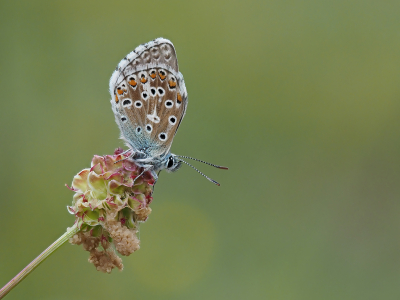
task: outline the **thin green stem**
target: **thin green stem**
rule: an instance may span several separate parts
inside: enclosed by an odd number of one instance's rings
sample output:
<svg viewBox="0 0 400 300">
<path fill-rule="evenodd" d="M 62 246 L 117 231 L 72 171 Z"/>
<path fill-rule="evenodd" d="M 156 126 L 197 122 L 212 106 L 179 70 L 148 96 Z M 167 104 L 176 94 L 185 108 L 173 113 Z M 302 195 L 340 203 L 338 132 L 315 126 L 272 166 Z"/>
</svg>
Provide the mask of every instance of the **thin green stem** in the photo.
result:
<svg viewBox="0 0 400 300">
<path fill-rule="evenodd" d="M 78 226 L 74 225 L 58 239 L 52 244 L 36 258 L 29 264 L 19 273 L 0 290 L 0 300 L 5 296 L 20 282 L 32 271 L 42 262 L 63 244 L 71 237 L 79 231 Z"/>
</svg>

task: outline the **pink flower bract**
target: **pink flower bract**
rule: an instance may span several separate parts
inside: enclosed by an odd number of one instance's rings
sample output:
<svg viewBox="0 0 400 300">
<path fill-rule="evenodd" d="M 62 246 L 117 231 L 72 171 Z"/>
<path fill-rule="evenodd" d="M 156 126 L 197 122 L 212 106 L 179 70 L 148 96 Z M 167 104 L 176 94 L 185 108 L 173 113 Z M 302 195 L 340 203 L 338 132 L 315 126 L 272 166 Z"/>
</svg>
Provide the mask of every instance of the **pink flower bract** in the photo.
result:
<svg viewBox="0 0 400 300">
<path fill-rule="evenodd" d="M 137 236 L 137 223 L 146 221 L 151 211 L 149 205 L 152 200 L 152 192 L 154 180 L 150 172 L 146 172 L 139 176 L 143 170 L 131 161 L 121 160 L 128 156 L 122 154 L 124 150 L 117 148 L 113 155 L 99 156 L 95 155 L 92 160 L 91 168 L 82 170 L 75 176 L 69 189 L 75 192 L 73 199 L 72 206 L 68 206 L 68 211 L 76 217 L 75 221 L 81 230 L 69 240 L 73 244 L 82 244 L 85 250 L 91 252 L 89 261 L 93 263 L 99 271 L 110 273 L 115 266 L 121 270 L 123 267 L 121 259 L 114 252 L 113 247 L 121 254 L 127 256 L 139 249 L 139 240 Z"/>
</svg>

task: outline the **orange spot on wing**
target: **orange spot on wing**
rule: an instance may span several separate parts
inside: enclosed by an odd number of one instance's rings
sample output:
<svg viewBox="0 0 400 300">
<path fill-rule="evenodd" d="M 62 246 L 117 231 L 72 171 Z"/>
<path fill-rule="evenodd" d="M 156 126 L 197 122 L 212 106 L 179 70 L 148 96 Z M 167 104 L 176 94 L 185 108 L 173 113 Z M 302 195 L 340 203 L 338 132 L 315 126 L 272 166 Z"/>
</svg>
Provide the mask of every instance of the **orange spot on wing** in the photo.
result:
<svg viewBox="0 0 400 300">
<path fill-rule="evenodd" d="M 129 81 L 129 84 L 134 87 L 137 85 L 136 81 L 132 79 L 132 80 Z"/>
<path fill-rule="evenodd" d="M 156 73 L 154 72 L 150 74 L 150 77 L 153 79 L 157 78 L 156 77 Z"/>
<path fill-rule="evenodd" d="M 142 76 L 141 81 L 143 84 L 147 82 L 147 78 L 143 77 Z"/>
<path fill-rule="evenodd" d="M 125 92 L 120 88 L 118 88 L 117 91 L 118 94 L 121 95 Z"/>
<path fill-rule="evenodd" d="M 177 102 L 180 104 L 182 102 L 182 98 L 180 94 L 181 93 L 177 93 Z"/>
<path fill-rule="evenodd" d="M 175 82 L 171 80 L 169 82 L 169 87 L 171 88 L 175 88 L 176 86 L 176 82 Z"/>
<path fill-rule="evenodd" d="M 159 75 L 162 81 L 163 80 L 166 78 L 166 74 L 164 73 L 163 75 L 162 72 L 159 72 Z"/>
<path fill-rule="evenodd" d="M 118 96 L 119 95 L 115 94 L 115 102 L 118 103 L 119 101 Z"/>
</svg>

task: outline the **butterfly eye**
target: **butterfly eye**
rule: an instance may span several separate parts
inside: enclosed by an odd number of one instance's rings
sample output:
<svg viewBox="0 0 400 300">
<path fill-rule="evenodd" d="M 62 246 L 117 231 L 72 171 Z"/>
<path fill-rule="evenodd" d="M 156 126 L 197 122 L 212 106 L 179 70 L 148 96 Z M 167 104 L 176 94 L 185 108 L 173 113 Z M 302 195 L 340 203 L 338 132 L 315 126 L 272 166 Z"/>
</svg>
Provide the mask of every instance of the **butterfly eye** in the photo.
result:
<svg viewBox="0 0 400 300">
<path fill-rule="evenodd" d="M 159 134 L 159 138 L 161 141 L 165 141 L 167 138 L 167 137 L 166 133 L 161 133 Z"/>
<path fill-rule="evenodd" d="M 165 93 L 164 89 L 160 88 L 158 88 L 158 94 L 161 96 L 163 96 Z"/>
<path fill-rule="evenodd" d="M 133 102 L 129 99 L 124 99 L 122 103 L 123 107 L 129 107 L 132 103 Z"/>
<path fill-rule="evenodd" d="M 172 100 L 168 100 L 165 102 L 165 106 L 168 108 L 171 108 L 173 105 L 173 101 Z"/>
<path fill-rule="evenodd" d="M 172 156 L 170 156 L 168 160 L 167 168 L 171 168 L 172 167 L 174 162 Z"/>
<path fill-rule="evenodd" d="M 170 116 L 169 118 L 169 122 L 172 126 L 173 125 L 176 123 L 176 117 L 174 116 Z"/>
<path fill-rule="evenodd" d="M 135 102 L 135 107 L 140 108 L 142 107 L 142 102 L 138 100 L 136 101 Z"/>
<path fill-rule="evenodd" d="M 147 100 L 149 96 L 147 92 L 142 92 L 142 98 L 145 100 Z"/>
<path fill-rule="evenodd" d="M 149 124 L 147 124 L 146 127 L 146 131 L 150 133 L 152 130 L 152 126 Z"/>
<path fill-rule="evenodd" d="M 122 118 L 121 116 L 121 121 L 124 122 L 128 121 L 127 120 L 127 118 L 123 116 Z"/>
<path fill-rule="evenodd" d="M 152 95 L 154 96 L 156 93 L 156 89 L 155 88 L 151 88 L 151 90 L 150 90 Z"/>
</svg>

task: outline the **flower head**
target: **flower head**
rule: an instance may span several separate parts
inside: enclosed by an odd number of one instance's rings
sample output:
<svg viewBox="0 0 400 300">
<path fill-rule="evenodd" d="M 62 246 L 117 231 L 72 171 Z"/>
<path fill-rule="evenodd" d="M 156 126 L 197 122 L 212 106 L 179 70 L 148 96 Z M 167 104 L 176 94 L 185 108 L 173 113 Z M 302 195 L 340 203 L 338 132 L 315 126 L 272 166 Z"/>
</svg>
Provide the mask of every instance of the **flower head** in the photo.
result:
<svg viewBox="0 0 400 300">
<path fill-rule="evenodd" d="M 149 205 L 152 200 L 152 187 L 155 181 L 150 172 L 146 172 L 139 176 L 143 170 L 131 161 L 121 160 L 128 156 L 123 154 L 122 149 L 115 149 L 114 155 L 98 156 L 93 157 L 90 169 L 84 169 L 75 176 L 70 189 L 75 192 L 73 199 L 72 206 L 68 206 L 68 211 L 76 217 L 76 222 L 81 231 L 70 239 L 71 244 L 82 244 L 85 250 L 90 251 L 89 261 L 93 263 L 99 271 L 110 273 L 115 266 L 121 270 L 123 267 L 121 259 L 115 253 L 111 246 L 114 246 L 118 253 L 127 256 L 139 249 L 139 241 L 137 237 L 138 223 L 146 221 L 151 211 Z"/>
</svg>

